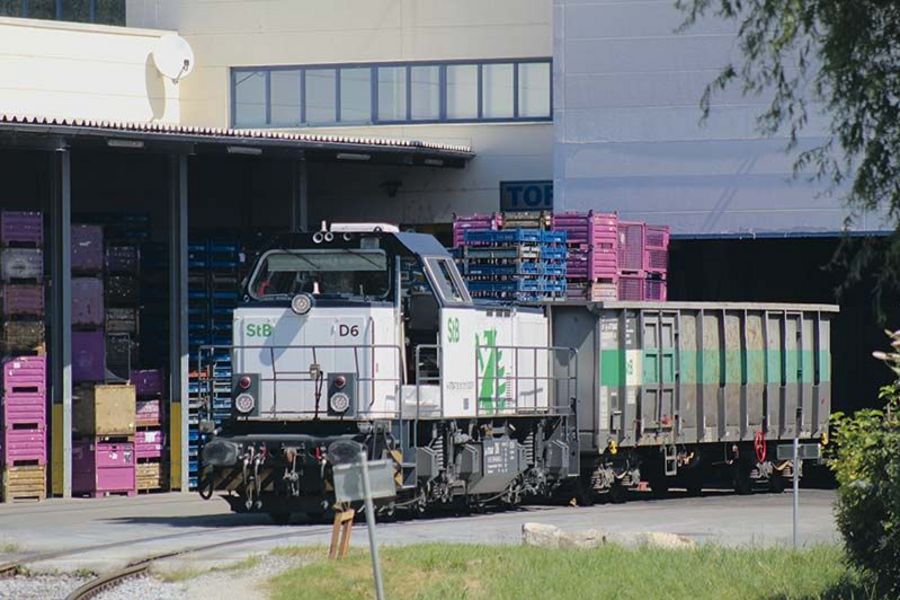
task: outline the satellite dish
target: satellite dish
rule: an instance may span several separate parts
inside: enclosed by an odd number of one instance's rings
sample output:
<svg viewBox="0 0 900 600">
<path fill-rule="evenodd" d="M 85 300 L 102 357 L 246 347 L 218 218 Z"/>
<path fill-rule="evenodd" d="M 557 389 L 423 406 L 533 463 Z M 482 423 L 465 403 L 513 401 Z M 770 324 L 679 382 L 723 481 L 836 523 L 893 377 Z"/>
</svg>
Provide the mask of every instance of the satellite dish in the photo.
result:
<svg viewBox="0 0 900 600">
<path fill-rule="evenodd" d="M 160 37 L 151 53 L 155 67 L 161 74 L 176 83 L 191 72 L 194 67 L 194 57 L 193 50 L 185 39 L 175 34 L 168 34 Z"/>
</svg>

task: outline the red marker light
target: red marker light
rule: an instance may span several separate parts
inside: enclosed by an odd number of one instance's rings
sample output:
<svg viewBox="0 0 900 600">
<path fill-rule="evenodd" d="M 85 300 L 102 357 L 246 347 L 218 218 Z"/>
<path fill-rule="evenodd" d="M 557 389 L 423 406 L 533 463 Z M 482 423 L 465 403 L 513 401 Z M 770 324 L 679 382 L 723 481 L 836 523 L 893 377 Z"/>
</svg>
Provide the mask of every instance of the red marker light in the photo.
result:
<svg viewBox="0 0 900 600">
<path fill-rule="evenodd" d="M 245 375 L 241 377 L 238 381 L 238 387 L 241 389 L 246 390 L 250 388 L 252 381 L 250 377 Z"/>
<path fill-rule="evenodd" d="M 339 375 L 334 378 L 333 383 L 335 388 L 340 389 L 344 388 L 347 382 L 346 377 L 342 375 Z"/>
</svg>

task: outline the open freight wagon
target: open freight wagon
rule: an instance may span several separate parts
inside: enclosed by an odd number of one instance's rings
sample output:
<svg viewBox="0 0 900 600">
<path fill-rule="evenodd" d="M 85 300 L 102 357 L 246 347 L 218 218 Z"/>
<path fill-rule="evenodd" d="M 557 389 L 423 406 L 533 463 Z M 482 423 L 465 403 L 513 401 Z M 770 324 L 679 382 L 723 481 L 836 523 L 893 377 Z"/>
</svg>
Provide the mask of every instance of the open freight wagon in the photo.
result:
<svg viewBox="0 0 900 600">
<path fill-rule="evenodd" d="M 577 349 L 577 415 L 583 474 L 591 490 L 616 494 L 647 479 L 655 492 L 665 492 L 671 484 L 696 492 L 713 477 L 724 479 L 740 492 L 749 492 L 754 485 L 765 484 L 776 490 L 782 489 L 792 467 L 789 462 L 774 460 L 777 441 L 793 440 L 799 419 L 799 438 L 816 441 L 826 434 L 831 404 L 830 322 L 839 309 L 831 305 L 681 302 L 608 302 L 555 305 L 550 308 L 553 344 Z"/>
</svg>

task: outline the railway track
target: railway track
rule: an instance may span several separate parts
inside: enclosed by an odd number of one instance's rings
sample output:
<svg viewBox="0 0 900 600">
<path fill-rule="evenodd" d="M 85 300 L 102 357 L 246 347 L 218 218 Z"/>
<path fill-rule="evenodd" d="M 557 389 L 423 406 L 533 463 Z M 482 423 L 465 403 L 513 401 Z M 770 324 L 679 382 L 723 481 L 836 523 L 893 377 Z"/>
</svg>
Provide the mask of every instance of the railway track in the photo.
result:
<svg viewBox="0 0 900 600">
<path fill-rule="evenodd" d="M 153 563 L 165 559 L 207 551 L 265 541 L 292 538 L 306 538 L 330 532 L 330 526 L 317 526 L 311 530 L 293 533 L 287 536 L 284 531 L 255 536 L 246 536 L 236 539 L 218 540 L 153 555 L 130 562 L 125 566 L 92 579 L 68 595 L 66 600 L 85 600 L 94 597 L 128 579 L 146 574 Z M 123 547 L 130 547 L 138 544 L 165 541 L 181 538 L 195 538 L 206 535 L 220 535 L 225 532 L 212 530 L 189 532 L 144 538 L 137 540 L 128 540 L 52 552 L 30 554 L 0 565 L 0 577 L 9 577 L 28 572 L 28 565 L 52 559 Z M 271 526 L 262 526 L 267 530 L 271 530 Z"/>
</svg>

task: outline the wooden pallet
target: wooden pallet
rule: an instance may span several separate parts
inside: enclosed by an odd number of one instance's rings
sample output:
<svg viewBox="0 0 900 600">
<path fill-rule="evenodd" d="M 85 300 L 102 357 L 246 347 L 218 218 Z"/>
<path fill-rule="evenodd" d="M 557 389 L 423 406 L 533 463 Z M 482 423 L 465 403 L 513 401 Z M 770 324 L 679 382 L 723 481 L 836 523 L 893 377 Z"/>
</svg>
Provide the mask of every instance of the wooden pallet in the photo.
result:
<svg viewBox="0 0 900 600">
<path fill-rule="evenodd" d="M 168 465 L 159 461 L 143 461 L 136 464 L 136 487 L 139 492 L 145 492 L 164 491 L 169 478 Z"/>
<path fill-rule="evenodd" d="M 31 501 L 38 501 L 46 498 L 46 469 L 44 465 L 29 465 L 25 466 L 4 467 L 2 478 L 2 487 L 0 487 L 0 496 L 4 502 Z"/>
<path fill-rule="evenodd" d="M 86 492 L 78 495 L 84 497 L 97 498 L 101 498 L 115 496 L 125 496 L 130 497 L 136 495 L 136 490 L 119 490 L 115 491 L 98 491 Z"/>
</svg>

